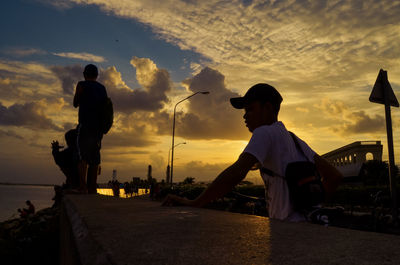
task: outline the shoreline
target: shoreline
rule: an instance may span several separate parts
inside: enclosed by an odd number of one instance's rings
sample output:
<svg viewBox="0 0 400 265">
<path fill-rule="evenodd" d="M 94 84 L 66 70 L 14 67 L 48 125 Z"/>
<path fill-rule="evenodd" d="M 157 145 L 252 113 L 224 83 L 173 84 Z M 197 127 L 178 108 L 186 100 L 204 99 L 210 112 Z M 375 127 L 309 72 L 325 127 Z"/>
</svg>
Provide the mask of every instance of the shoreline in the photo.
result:
<svg viewBox="0 0 400 265">
<path fill-rule="evenodd" d="M 8 265 L 17 264 L 37 264 L 48 265 L 59 264 L 59 237 L 60 227 L 59 225 L 60 207 L 49 207 L 40 210 L 24 219 L 19 217 L 0 222 L 0 254 L 2 257 L 2 264 Z"/>
<path fill-rule="evenodd" d="M 2 198 L 2 202 L 0 206 L 0 223 L 7 220 L 20 215 L 17 211 L 18 208 L 26 208 L 26 200 L 30 200 L 34 204 L 36 211 L 52 206 L 55 202 L 51 199 L 55 196 L 54 190 L 54 186 L 30 185 L 0 185 L 0 197 Z"/>
<path fill-rule="evenodd" d="M 7 186 L 40 186 L 51 187 L 56 185 L 58 184 L 37 184 L 21 183 L 14 183 L 4 182 L 0 182 L 0 185 Z"/>
</svg>

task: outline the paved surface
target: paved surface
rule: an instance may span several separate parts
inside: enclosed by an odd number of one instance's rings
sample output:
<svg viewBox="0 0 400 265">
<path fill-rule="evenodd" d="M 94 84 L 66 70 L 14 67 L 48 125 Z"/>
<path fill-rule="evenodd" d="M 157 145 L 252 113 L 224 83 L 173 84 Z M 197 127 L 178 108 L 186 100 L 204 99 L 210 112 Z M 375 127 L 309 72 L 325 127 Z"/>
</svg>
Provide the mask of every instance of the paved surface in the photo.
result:
<svg viewBox="0 0 400 265">
<path fill-rule="evenodd" d="M 94 195 L 70 195 L 63 201 L 71 224 L 80 258 L 83 264 L 229 264 L 400 264 L 400 237 L 396 236 L 301 223 L 287 223 L 260 217 L 211 210 L 182 207 L 161 207 L 160 203 L 141 198 L 123 199 Z"/>
</svg>

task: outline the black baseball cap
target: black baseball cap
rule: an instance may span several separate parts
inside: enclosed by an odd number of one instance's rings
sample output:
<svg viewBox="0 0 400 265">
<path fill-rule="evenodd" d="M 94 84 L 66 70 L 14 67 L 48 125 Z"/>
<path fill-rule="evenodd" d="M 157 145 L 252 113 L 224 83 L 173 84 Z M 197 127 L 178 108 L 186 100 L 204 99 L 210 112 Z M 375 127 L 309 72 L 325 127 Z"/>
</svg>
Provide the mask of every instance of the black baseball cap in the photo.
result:
<svg viewBox="0 0 400 265">
<path fill-rule="evenodd" d="M 233 107 L 237 109 L 243 109 L 247 105 L 253 102 L 258 101 L 264 103 L 269 102 L 275 106 L 278 111 L 282 100 L 283 100 L 279 92 L 272 86 L 265 83 L 260 83 L 251 87 L 246 93 L 243 97 L 230 98 L 230 101 Z"/>
</svg>

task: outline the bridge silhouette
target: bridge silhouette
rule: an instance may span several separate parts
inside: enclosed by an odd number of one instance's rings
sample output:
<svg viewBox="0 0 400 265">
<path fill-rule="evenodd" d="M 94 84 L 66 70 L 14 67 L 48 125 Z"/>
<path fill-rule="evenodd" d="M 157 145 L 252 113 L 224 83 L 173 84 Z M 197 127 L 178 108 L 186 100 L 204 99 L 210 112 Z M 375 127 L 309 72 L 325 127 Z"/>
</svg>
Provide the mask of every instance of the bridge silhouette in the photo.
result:
<svg viewBox="0 0 400 265">
<path fill-rule="evenodd" d="M 367 154 L 372 154 L 373 159 L 376 160 L 382 161 L 382 156 L 383 146 L 380 141 L 357 141 L 334 150 L 327 153 L 321 156 L 324 158 L 338 169 L 342 173 L 344 177 L 351 177 L 358 176 L 361 169 L 363 163 L 367 161 Z"/>
</svg>

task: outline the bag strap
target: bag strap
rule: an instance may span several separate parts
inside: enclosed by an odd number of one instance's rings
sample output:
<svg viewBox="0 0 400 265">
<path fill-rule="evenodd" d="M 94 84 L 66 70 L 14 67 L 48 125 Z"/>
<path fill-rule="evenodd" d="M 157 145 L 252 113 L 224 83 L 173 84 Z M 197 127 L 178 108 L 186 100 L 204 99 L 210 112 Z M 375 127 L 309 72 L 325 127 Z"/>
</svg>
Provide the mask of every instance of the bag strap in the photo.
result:
<svg viewBox="0 0 400 265">
<path fill-rule="evenodd" d="M 310 161 L 306 155 L 305 154 L 298 141 L 296 136 L 293 132 L 289 131 L 288 131 L 292 138 L 295 144 L 297 150 L 299 150 L 304 157 L 305 157 L 307 161 Z M 261 172 L 271 176 L 273 177 L 277 177 L 286 178 L 282 176 L 267 168 L 263 167 L 261 167 L 260 170 Z"/>
<path fill-rule="evenodd" d="M 306 159 L 306 160 L 310 162 L 309 158 L 308 158 L 304 152 L 304 151 L 300 145 L 300 143 L 298 141 L 297 137 L 293 132 L 289 131 L 288 131 L 292 138 L 294 142 L 297 149 L 298 150 L 299 150 Z"/>
<path fill-rule="evenodd" d="M 289 131 L 289 132 L 293 139 L 298 150 L 302 151 L 301 152 L 308 162 L 310 162 L 314 163 L 316 162 L 310 161 L 310 160 L 301 147 L 299 143 L 295 134 Z M 320 175 L 318 171 L 316 169 L 316 173 L 319 177 L 320 179 Z"/>
</svg>

